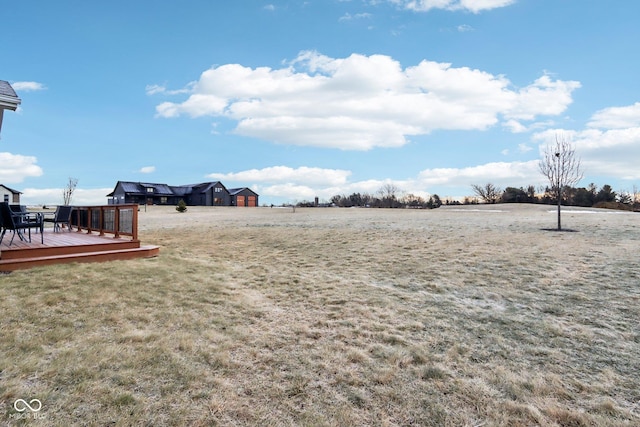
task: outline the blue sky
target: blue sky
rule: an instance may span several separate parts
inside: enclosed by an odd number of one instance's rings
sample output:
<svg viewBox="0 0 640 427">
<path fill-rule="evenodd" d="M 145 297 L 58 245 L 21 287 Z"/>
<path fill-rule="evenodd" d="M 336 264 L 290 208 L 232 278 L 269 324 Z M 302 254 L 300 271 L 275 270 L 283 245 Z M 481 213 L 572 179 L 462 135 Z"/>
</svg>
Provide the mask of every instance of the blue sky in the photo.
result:
<svg viewBox="0 0 640 427">
<path fill-rule="evenodd" d="M 537 167 L 541 149 L 558 135 L 573 142 L 585 168 L 581 186 L 611 184 L 616 191 L 631 191 L 640 181 L 640 60 L 638 53 L 640 2 L 585 0 L 362 0 L 135 1 L 114 0 L 107 2 L 27 0 L 1 3 L 3 32 L 10 35 L 0 49 L 0 79 L 9 81 L 23 101 L 17 112 L 6 111 L 0 139 L 0 182 L 22 192 L 24 204 L 61 204 L 62 190 L 70 177 L 79 179 L 74 204 L 104 203 L 118 180 L 166 183 L 176 185 L 221 180 L 228 188 L 249 186 L 261 195 L 261 203 L 293 202 L 356 192 L 375 193 L 388 182 L 405 192 L 423 196 L 460 197 L 472 194 L 471 185 L 490 182 L 501 187 L 546 184 Z"/>
</svg>

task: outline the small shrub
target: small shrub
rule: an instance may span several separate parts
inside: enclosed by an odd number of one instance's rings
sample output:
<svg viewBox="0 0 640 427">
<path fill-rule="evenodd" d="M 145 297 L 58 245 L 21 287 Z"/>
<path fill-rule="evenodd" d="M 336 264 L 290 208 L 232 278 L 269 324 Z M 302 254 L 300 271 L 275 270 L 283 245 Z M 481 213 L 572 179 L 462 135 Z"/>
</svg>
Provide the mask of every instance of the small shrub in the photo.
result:
<svg viewBox="0 0 640 427">
<path fill-rule="evenodd" d="M 176 207 L 176 209 L 177 211 L 182 213 L 187 211 L 187 207 L 185 202 L 181 199 Z"/>
</svg>

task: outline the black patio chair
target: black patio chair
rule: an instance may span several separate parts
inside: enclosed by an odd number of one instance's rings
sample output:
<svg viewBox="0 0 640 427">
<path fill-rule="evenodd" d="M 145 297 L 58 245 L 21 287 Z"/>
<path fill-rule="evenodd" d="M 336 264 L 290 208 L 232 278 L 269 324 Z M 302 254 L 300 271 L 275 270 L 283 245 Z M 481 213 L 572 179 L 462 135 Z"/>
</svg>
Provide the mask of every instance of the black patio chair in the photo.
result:
<svg viewBox="0 0 640 427">
<path fill-rule="evenodd" d="M 53 218 L 44 218 L 44 222 L 48 222 L 53 223 L 54 228 L 54 232 L 60 231 L 61 225 L 66 225 L 68 230 L 71 231 L 71 222 L 72 206 L 57 206 L 55 213 Z"/>
<path fill-rule="evenodd" d="M 27 211 L 27 209 L 25 205 L 11 204 L 9 206 L 12 212 L 17 213 L 26 213 Z"/>
<path fill-rule="evenodd" d="M 17 214 L 12 211 L 8 203 L 2 202 L 0 205 L 0 214 L 2 217 L 2 232 L 0 236 L 0 243 L 1 243 L 7 230 L 13 231 L 12 239 L 9 244 L 10 247 L 17 233 L 21 240 L 25 240 L 23 233 L 23 230 L 28 230 L 29 242 L 31 242 L 31 228 L 35 228 L 40 231 L 41 237 L 41 243 L 43 243 L 43 223 L 42 216 L 38 214 L 31 218 L 27 218 L 24 214 Z"/>
<path fill-rule="evenodd" d="M 10 206 L 9 204 L 11 211 L 15 214 L 22 215 L 23 218 L 25 222 L 32 222 L 37 223 L 38 219 L 38 215 L 33 215 L 35 214 L 30 213 L 25 205 L 19 205 L 11 204 Z"/>
</svg>

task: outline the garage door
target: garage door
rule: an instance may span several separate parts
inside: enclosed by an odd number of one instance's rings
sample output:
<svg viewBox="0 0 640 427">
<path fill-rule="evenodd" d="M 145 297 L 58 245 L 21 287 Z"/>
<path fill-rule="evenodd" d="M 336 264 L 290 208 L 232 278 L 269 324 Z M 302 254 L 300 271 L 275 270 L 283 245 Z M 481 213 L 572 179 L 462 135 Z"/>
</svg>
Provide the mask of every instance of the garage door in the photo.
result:
<svg viewBox="0 0 640 427">
<path fill-rule="evenodd" d="M 248 206 L 251 207 L 256 207 L 257 205 L 257 203 L 256 196 L 248 196 Z"/>
<path fill-rule="evenodd" d="M 239 195 L 237 196 L 236 205 L 240 207 L 244 207 L 245 205 L 245 196 L 241 196 Z"/>
</svg>

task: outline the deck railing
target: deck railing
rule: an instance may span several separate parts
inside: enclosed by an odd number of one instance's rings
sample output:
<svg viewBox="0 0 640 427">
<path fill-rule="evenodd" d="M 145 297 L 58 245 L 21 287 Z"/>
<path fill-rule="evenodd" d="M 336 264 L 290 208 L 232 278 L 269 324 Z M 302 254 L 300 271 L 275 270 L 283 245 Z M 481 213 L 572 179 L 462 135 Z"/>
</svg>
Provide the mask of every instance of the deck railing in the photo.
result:
<svg viewBox="0 0 640 427">
<path fill-rule="evenodd" d="M 74 206 L 72 211 L 71 222 L 72 226 L 76 227 L 78 232 L 85 232 L 89 234 L 96 232 L 100 235 L 113 234 L 115 239 L 124 236 L 129 236 L 134 240 L 138 240 L 138 204 L 123 204 L 121 205 L 83 206 Z"/>
</svg>

